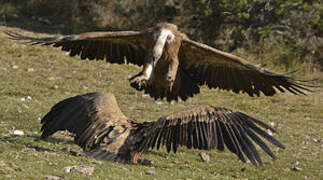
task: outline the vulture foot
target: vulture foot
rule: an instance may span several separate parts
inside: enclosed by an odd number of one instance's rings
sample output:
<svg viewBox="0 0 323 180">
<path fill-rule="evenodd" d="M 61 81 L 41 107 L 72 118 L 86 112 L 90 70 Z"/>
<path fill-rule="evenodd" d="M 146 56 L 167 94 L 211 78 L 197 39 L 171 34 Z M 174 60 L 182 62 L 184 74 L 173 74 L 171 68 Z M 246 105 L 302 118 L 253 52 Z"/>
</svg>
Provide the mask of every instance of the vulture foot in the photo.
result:
<svg viewBox="0 0 323 180">
<path fill-rule="evenodd" d="M 135 76 L 130 79 L 130 82 L 131 86 L 138 90 L 140 90 L 145 89 L 143 88 L 147 85 L 148 79 L 148 78 L 142 75 L 138 76 Z"/>
</svg>

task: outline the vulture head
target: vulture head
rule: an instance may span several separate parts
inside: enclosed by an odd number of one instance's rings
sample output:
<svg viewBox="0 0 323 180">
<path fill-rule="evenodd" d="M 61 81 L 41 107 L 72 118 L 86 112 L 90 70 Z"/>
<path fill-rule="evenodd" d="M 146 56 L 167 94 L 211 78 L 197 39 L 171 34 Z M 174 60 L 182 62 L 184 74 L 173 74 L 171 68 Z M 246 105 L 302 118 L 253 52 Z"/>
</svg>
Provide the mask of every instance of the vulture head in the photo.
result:
<svg viewBox="0 0 323 180">
<path fill-rule="evenodd" d="M 119 108 L 115 97 L 110 93 L 89 93 L 65 99 L 54 105 L 48 113 L 41 120 L 42 125 L 41 129 L 42 133 L 41 138 L 45 139 L 56 132 L 62 130 L 67 130 L 75 134 L 75 143 L 79 145 L 84 151 L 86 156 L 102 160 L 127 163 L 131 162 L 136 164 L 141 154 L 151 149 L 159 149 L 164 146 L 168 152 L 172 151 L 176 153 L 179 146 L 183 146 L 189 148 L 208 150 L 216 149 L 222 151 L 226 148 L 233 153 L 243 162 L 249 161 L 256 166 L 263 164 L 255 144 L 261 149 L 274 159 L 277 158 L 265 142 L 265 140 L 280 148 L 285 148 L 282 144 L 266 132 L 269 131 L 276 132 L 271 127 L 264 123 L 239 111 L 234 111 L 226 108 L 210 106 L 201 106 L 187 109 L 162 116 L 157 121 L 149 122 L 142 122 L 125 116 Z"/>
</svg>

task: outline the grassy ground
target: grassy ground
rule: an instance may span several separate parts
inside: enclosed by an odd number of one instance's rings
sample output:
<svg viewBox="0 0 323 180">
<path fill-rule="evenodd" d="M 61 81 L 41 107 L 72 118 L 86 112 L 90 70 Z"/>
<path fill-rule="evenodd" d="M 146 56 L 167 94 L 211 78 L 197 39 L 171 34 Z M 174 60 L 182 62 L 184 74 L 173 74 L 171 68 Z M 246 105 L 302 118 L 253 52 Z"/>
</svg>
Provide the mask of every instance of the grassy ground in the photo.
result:
<svg viewBox="0 0 323 180">
<path fill-rule="evenodd" d="M 71 58 L 66 53 L 52 47 L 36 46 L 27 46 L 5 38 L 5 34 L 0 34 L 0 179 L 41 179 L 48 175 L 59 176 L 65 179 L 201 179 L 316 179 L 323 176 L 323 95 L 322 90 L 307 96 L 297 96 L 289 94 L 279 94 L 273 97 L 252 98 L 246 95 L 239 95 L 224 91 L 203 89 L 201 94 L 185 102 L 181 102 L 169 105 L 164 101 L 155 101 L 130 87 L 127 78 L 141 70 L 137 67 L 124 65 L 113 65 L 102 62 L 79 61 L 77 57 Z M 103 162 L 83 157 L 75 157 L 62 149 L 67 148 L 78 152 L 82 152 L 80 148 L 72 143 L 72 139 L 59 133 L 48 141 L 39 140 L 40 132 L 40 120 L 54 104 L 65 98 L 80 94 L 94 91 L 105 92 L 111 92 L 115 94 L 121 108 L 126 115 L 144 121 L 152 121 L 165 114 L 196 105 L 209 105 L 221 106 L 242 111 L 267 123 L 273 122 L 279 134 L 274 136 L 288 148 L 282 150 L 272 147 L 278 158 L 275 162 L 261 152 L 262 157 L 265 163 L 263 167 L 257 167 L 239 162 L 235 156 L 227 151 L 223 152 L 211 151 L 207 152 L 212 160 L 207 164 L 201 160 L 199 155 L 201 151 L 182 148 L 176 153 L 167 154 L 165 150 L 148 152 L 141 157 L 153 161 L 153 166 L 148 166 Z M 84 165 L 96 167 L 92 176 L 77 173 L 65 173 L 64 167 L 73 165 Z M 13 129 L 24 131 L 25 136 L 16 136 L 11 133 Z M 152 175 L 146 172 L 150 170 L 155 171 Z M 0 31 L 7 28 L 0 26 Z"/>
</svg>

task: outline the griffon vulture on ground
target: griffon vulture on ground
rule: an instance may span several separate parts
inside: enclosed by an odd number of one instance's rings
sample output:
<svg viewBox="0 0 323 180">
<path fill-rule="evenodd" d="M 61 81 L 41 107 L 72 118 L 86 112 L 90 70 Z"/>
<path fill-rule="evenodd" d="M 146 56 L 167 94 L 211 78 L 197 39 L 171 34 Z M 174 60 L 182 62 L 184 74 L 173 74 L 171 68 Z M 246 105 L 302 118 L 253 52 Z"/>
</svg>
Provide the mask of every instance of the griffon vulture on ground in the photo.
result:
<svg viewBox="0 0 323 180">
<path fill-rule="evenodd" d="M 25 36 L 14 32 L 6 32 L 11 38 L 19 40 L 27 40 L 34 44 L 52 45 L 55 47 L 60 47 L 65 51 L 69 51 L 71 56 L 79 55 L 81 59 L 98 60 L 104 60 L 110 63 L 120 63 L 118 64 L 131 63 L 143 67 L 142 71 L 130 79 L 131 86 L 150 95 L 156 99 L 166 97 L 168 101 L 181 99 L 185 101 L 189 97 L 191 97 L 200 92 L 200 86 L 205 85 L 210 88 L 217 88 L 225 90 L 231 90 L 236 93 L 242 92 L 247 93 L 251 96 L 255 95 L 259 96 L 261 92 L 267 96 L 272 96 L 278 91 L 283 92 L 288 91 L 295 94 L 302 94 L 309 89 L 300 81 L 287 76 L 274 73 L 253 65 L 241 58 L 189 39 L 186 35 L 177 30 L 177 26 L 169 23 L 159 23 L 153 28 L 142 31 L 122 31 L 100 32 L 91 32 L 73 35 L 67 35 L 44 38 L 38 38 Z"/>
<path fill-rule="evenodd" d="M 129 162 L 136 163 L 141 154 L 150 149 L 165 147 L 169 153 L 172 149 L 175 154 L 179 145 L 190 148 L 209 150 L 216 149 L 223 151 L 225 146 L 243 162 L 249 161 L 256 166 L 263 164 L 255 145 L 256 144 L 275 160 L 276 157 L 263 140 L 266 140 L 280 148 L 285 148 L 282 144 L 265 131 L 276 131 L 264 123 L 243 113 L 224 108 L 209 106 L 201 106 L 174 113 L 160 117 L 157 121 L 147 122 L 140 122 L 125 116 L 121 111 L 113 94 L 109 93 L 87 93 L 89 94 L 80 95 L 66 99 L 54 105 L 50 111 L 45 115 L 41 121 L 42 125 L 42 133 L 41 138 L 44 139 L 60 130 L 67 130 L 75 134 L 75 143 L 82 147 L 86 155 L 97 159 L 118 162 Z"/>
</svg>

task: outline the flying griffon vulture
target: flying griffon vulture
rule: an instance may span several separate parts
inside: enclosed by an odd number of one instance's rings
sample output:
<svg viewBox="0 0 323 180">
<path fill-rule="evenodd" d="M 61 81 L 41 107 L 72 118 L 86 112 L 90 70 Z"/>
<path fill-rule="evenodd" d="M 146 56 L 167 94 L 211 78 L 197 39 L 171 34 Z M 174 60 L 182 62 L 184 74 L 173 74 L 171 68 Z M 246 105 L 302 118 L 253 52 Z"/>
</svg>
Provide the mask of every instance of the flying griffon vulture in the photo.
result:
<svg viewBox="0 0 323 180">
<path fill-rule="evenodd" d="M 54 105 L 41 121 L 42 125 L 42 139 L 46 138 L 60 130 L 67 130 L 75 134 L 75 143 L 82 147 L 87 156 L 102 160 L 127 163 L 128 162 L 136 163 L 141 154 L 150 149 L 165 147 L 169 153 L 172 149 L 175 154 L 179 145 L 190 148 L 209 150 L 216 149 L 223 151 L 225 146 L 243 162 L 249 161 L 256 166 L 263 164 L 255 145 L 256 144 L 274 159 L 276 158 L 274 154 L 263 140 L 266 140 L 280 148 L 285 148 L 282 144 L 265 131 L 276 131 L 264 123 L 243 113 L 224 108 L 209 106 L 201 106 L 174 113 L 160 117 L 157 121 L 147 122 L 140 122 L 125 116 L 121 111 L 113 94 L 109 93 L 87 93 L 89 94 L 80 95 L 66 99 Z"/>
<path fill-rule="evenodd" d="M 90 32 L 73 35 L 67 35 L 44 38 L 38 38 L 25 36 L 14 32 L 7 32 L 13 39 L 24 40 L 28 40 L 34 44 L 52 45 L 55 47 L 60 47 L 65 51 L 69 51 L 71 56 L 79 55 L 81 59 L 98 60 L 105 60 L 110 63 L 120 63 L 118 64 L 131 63 L 143 67 L 142 71 L 130 79 L 131 86 L 150 95 L 156 99 L 166 97 L 168 101 L 181 99 L 184 100 L 200 92 L 200 85 L 206 85 L 210 88 L 217 88 L 227 90 L 231 90 L 236 93 L 242 92 L 247 93 L 251 96 L 255 95 L 259 96 L 261 92 L 268 97 L 274 95 L 276 91 L 285 92 L 286 90 L 295 94 L 302 94 L 309 89 L 300 81 L 287 76 L 274 73 L 251 64 L 239 57 L 216 49 L 201 43 L 191 40 L 184 34 L 179 31 L 176 25 L 168 23 L 158 23 L 156 27 L 141 31 L 122 31 L 100 32 Z"/>
</svg>

